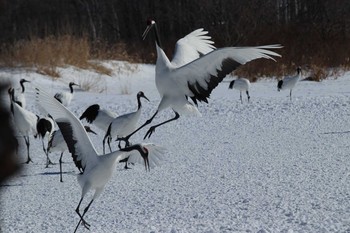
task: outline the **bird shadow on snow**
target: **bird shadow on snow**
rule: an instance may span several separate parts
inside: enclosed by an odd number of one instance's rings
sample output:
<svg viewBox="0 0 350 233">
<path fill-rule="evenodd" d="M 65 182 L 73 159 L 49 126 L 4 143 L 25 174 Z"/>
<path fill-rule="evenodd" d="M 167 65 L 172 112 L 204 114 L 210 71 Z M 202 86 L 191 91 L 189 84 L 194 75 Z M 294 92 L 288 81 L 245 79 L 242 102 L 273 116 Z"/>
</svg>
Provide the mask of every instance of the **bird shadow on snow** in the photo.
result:
<svg viewBox="0 0 350 233">
<path fill-rule="evenodd" d="M 321 134 L 327 134 L 325 135 L 330 134 L 346 134 L 350 133 L 350 131 L 344 131 L 340 132 L 326 132 Z"/>
<path fill-rule="evenodd" d="M 42 173 L 37 173 L 37 175 L 58 175 L 61 173 L 59 172 L 40 172 Z M 75 175 L 77 174 L 73 171 L 70 171 L 66 172 L 62 172 L 63 176 L 64 174 L 71 175 Z"/>
</svg>

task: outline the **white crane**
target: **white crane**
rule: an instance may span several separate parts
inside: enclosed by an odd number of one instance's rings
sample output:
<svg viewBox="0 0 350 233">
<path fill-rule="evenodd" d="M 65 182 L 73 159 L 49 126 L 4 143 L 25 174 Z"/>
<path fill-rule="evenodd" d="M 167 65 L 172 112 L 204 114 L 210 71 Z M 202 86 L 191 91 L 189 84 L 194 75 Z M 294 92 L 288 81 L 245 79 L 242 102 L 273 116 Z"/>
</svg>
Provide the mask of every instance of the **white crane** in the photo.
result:
<svg viewBox="0 0 350 233">
<path fill-rule="evenodd" d="M 20 81 L 21 91 L 19 93 L 17 92 L 14 97 L 15 100 L 21 107 L 26 108 L 26 103 L 25 92 L 25 88 L 24 83 L 29 82 L 31 82 L 25 79 L 21 79 Z"/>
<path fill-rule="evenodd" d="M 88 123 L 96 125 L 99 128 L 104 132 L 106 132 L 111 122 L 117 117 L 117 113 L 110 111 L 109 110 L 100 108 L 100 105 L 96 104 L 89 106 L 79 118 L 80 120 L 85 119 Z"/>
<path fill-rule="evenodd" d="M 142 107 L 141 98 L 143 98 L 149 101 L 149 99 L 144 95 L 145 94 L 141 91 L 137 93 L 137 102 L 138 106 L 136 111 L 122 115 L 119 116 L 114 119 L 113 120 L 110 124 L 106 132 L 105 136 L 103 140 L 103 153 L 105 153 L 105 144 L 106 138 L 110 150 L 111 152 L 111 148 L 110 143 L 112 139 L 112 138 L 116 138 L 117 140 L 130 134 L 137 128 L 137 124 L 140 118 Z M 120 150 L 121 147 L 120 144 L 120 140 L 118 146 Z M 128 141 L 126 145 L 129 145 Z"/>
<path fill-rule="evenodd" d="M 278 91 L 283 90 L 290 90 L 290 100 L 292 100 L 292 91 L 295 86 L 300 79 L 301 77 L 301 66 L 297 67 L 297 74 L 294 76 L 290 76 L 286 77 L 282 80 L 279 81 L 277 86 L 278 90 Z"/>
<path fill-rule="evenodd" d="M 15 89 L 11 88 L 8 90 L 10 97 L 11 101 L 11 105 L 10 105 L 14 120 L 15 126 L 20 134 L 22 135 L 25 141 L 27 149 L 27 159 L 26 163 L 32 162 L 29 149 L 30 145 L 29 135 L 35 135 L 36 133 L 36 128 L 37 116 L 33 113 L 21 107 L 14 99 L 14 90 Z"/>
<path fill-rule="evenodd" d="M 38 135 L 42 142 L 42 147 L 44 152 L 46 156 L 46 168 L 51 164 L 53 164 L 50 159 L 49 157 L 47 148 L 45 148 L 44 141 L 45 136 L 48 134 L 48 137 L 49 139 L 54 129 L 54 122 L 53 120 L 50 116 L 49 116 L 38 119 L 36 124 L 36 128 L 37 134 L 34 136 L 37 137 Z"/>
<path fill-rule="evenodd" d="M 132 135 L 145 126 L 151 123 L 155 116 L 161 111 L 169 107 L 175 112 L 175 117 L 156 125 L 152 126 L 147 132 L 144 138 L 151 137 L 156 128 L 164 124 L 178 119 L 180 114 L 193 113 L 199 114 L 197 108 L 188 101 L 189 96 L 196 106 L 198 101 L 207 102 L 211 92 L 223 79 L 226 75 L 230 73 L 240 66 L 250 61 L 260 58 L 275 60 L 273 56 L 280 57 L 280 55 L 267 49 L 277 49 L 283 47 L 279 45 L 269 45 L 253 47 L 228 47 L 219 49 L 215 49 L 209 36 L 206 36 L 207 32 L 202 29 L 198 29 L 176 42 L 176 50 L 174 55 L 172 61 L 169 60 L 162 48 L 157 28 L 157 23 L 153 20 L 147 20 L 147 27 L 142 36 L 144 40 L 150 30 L 154 29 L 155 35 L 157 55 L 155 80 L 157 88 L 161 98 L 158 108 L 154 115 L 136 130 L 122 140 L 127 141 Z"/>
<path fill-rule="evenodd" d="M 59 161 L 60 173 L 60 182 L 63 182 L 62 173 L 62 159 L 64 152 L 68 150 L 67 144 L 66 143 L 63 137 L 62 132 L 58 129 L 52 132 L 48 141 L 47 152 L 49 153 L 54 152 L 56 151 L 61 152 Z M 96 135 L 97 135 L 90 127 L 86 126 L 84 126 L 86 132 L 92 133 Z"/>
<path fill-rule="evenodd" d="M 79 86 L 79 85 L 73 82 L 70 82 L 69 84 L 70 92 L 60 92 L 55 94 L 54 97 L 55 98 L 62 104 L 65 106 L 69 106 L 73 98 L 74 93 L 73 86 Z"/>
<path fill-rule="evenodd" d="M 242 104 L 243 104 L 242 93 L 242 91 L 245 91 L 249 102 L 250 98 L 249 92 L 250 86 L 251 85 L 249 80 L 244 78 L 239 78 L 230 82 L 229 87 L 231 89 L 233 88 L 239 90 L 240 92 L 240 99 Z"/>
<path fill-rule="evenodd" d="M 106 184 L 113 174 L 115 163 L 130 156 L 135 157 L 135 156 L 142 157 L 146 170 L 149 170 L 152 165 L 157 165 L 157 161 L 160 159 L 163 152 L 162 148 L 153 144 L 138 144 L 115 151 L 108 154 L 98 155 L 81 122 L 66 108 L 44 91 L 36 87 L 36 97 L 39 104 L 53 117 L 61 131 L 70 152 L 72 156 L 76 166 L 81 172 L 78 176 L 78 181 L 82 189 L 81 198 L 75 212 L 79 215 L 80 220 L 75 229 L 76 232 L 81 222 L 88 230 L 90 226 L 84 219 L 84 217 L 94 200 L 98 198 L 102 192 Z M 82 214 L 80 213 L 79 209 L 85 195 L 90 189 L 94 189 L 95 191 L 94 195 Z M 134 161 L 140 161 L 138 158 Z"/>
</svg>

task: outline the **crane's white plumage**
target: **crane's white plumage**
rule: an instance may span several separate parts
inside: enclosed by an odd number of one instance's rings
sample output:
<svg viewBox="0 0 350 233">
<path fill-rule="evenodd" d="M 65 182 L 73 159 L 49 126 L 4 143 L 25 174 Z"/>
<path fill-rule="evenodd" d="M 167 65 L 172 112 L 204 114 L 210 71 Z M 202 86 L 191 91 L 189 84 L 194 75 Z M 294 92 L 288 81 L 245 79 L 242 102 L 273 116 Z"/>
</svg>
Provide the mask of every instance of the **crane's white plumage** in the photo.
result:
<svg viewBox="0 0 350 233">
<path fill-rule="evenodd" d="M 248 103 L 250 99 L 249 90 L 251 85 L 249 80 L 244 78 L 240 78 L 235 80 L 234 80 L 230 82 L 229 88 L 231 89 L 233 88 L 240 91 L 240 99 L 242 104 L 243 102 L 242 95 L 242 91 L 245 91 L 247 95 L 248 101 Z"/>
<path fill-rule="evenodd" d="M 15 96 L 14 95 L 15 102 L 17 102 L 22 108 L 26 108 L 26 104 L 25 91 L 25 87 L 24 83 L 29 82 L 31 82 L 25 79 L 21 79 L 19 83 L 20 83 L 21 88 L 20 91 L 16 91 Z"/>
<path fill-rule="evenodd" d="M 23 136 L 27 147 L 27 159 L 26 163 L 28 163 L 32 161 L 30 157 L 29 146 L 30 148 L 30 143 L 29 136 L 31 135 L 35 135 L 36 133 L 36 128 L 37 116 L 33 113 L 23 108 L 18 104 L 15 102 L 14 97 L 14 89 L 10 88 L 9 92 L 11 101 L 11 111 L 13 115 L 13 117 L 14 123 L 18 133 Z"/>
<path fill-rule="evenodd" d="M 173 109 L 175 113 L 175 117 L 159 124 L 153 126 L 149 129 L 144 138 L 150 137 L 156 128 L 164 124 L 178 119 L 180 115 L 186 113 L 199 115 L 197 108 L 186 99 L 190 97 L 196 106 L 198 101 L 207 102 L 212 90 L 222 81 L 225 76 L 233 71 L 238 67 L 250 61 L 261 58 L 276 60 L 272 57 L 280 57 L 280 55 L 269 49 L 280 49 L 281 45 L 271 45 L 252 47 L 231 47 L 216 49 L 206 32 L 201 29 L 196 30 L 178 41 L 176 45 L 176 51 L 172 61 L 169 60 L 162 48 L 155 20 L 148 20 L 148 25 L 142 36 L 144 39 L 152 28 L 154 28 L 157 54 L 155 82 L 161 98 L 158 108 L 155 114 L 140 127 L 131 134 L 124 138 L 126 140 L 135 133 L 147 124 L 151 123 L 158 112 L 169 107 Z"/>
<path fill-rule="evenodd" d="M 110 111 L 106 109 L 100 108 L 100 105 L 96 104 L 89 106 L 79 118 L 80 120 L 85 119 L 88 123 L 96 125 L 98 128 L 105 132 L 106 132 L 110 124 L 118 115 L 117 113 Z"/>
<path fill-rule="evenodd" d="M 144 98 L 149 101 L 149 99 L 144 95 L 145 94 L 141 91 L 137 93 L 137 99 L 138 107 L 136 111 L 122 115 L 119 116 L 114 119 L 113 120 L 110 124 L 106 132 L 105 136 L 103 140 L 103 151 L 105 154 L 105 141 L 107 138 L 107 142 L 109 146 L 110 152 L 111 150 L 110 141 L 114 138 L 118 139 L 126 136 L 133 132 L 137 127 L 137 124 L 140 118 L 142 109 L 141 98 Z M 120 142 L 119 144 L 119 149 L 120 147 Z"/>
<path fill-rule="evenodd" d="M 50 135 L 48 142 L 47 151 L 48 153 L 57 152 L 61 152 L 60 159 L 59 157 L 60 175 L 60 182 L 63 182 L 62 173 L 62 159 L 64 152 L 68 150 L 68 148 L 61 131 L 60 129 L 56 129 L 58 130 L 54 130 Z M 86 131 L 86 132 L 90 132 L 94 134 L 97 134 L 85 125 L 84 127 Z"/>
<path fill-rule="evenodd" d="M 36 88 L 36 96 L 39 104 L 54 118 L 58 125 L 67 144 L 69 150 L 72 155 L 75 164 L 81 172 L 78 176 L 78 181 L 82 189 L 82 194 L 78 205 L 76 211 L 80 218 L 79 222 L 75 230 L 76 231 L 81 222 L 82 222 L 85 227 L 89 229 L 89 226 L 84 219 L 85 214 L 94 200 L 99 197 L 104 188 L 105 185 L 111 177 L 114 170 L 114 164 L 119 161 L 129 157 L 132 150 L 137 150 L 143 158 L 146 169 L 149 169 L 149 165 L 150 163 L 148 158 L 149 152 L 149 147 L 153 148 L 157 148 L 157 145 L 148 145 L 138 144 L 116 151 L 103 155 L 98 155 L 85 130 L 81 123 L 69 110 L 48 94 L 39 88 Z M 79 208 L 84 197 L 90 189 L 95 189 L 95 192 L 91 201 L 84 210 L 83 214 L 79 213 Z"/>
<path fill-rule="evenodd" d="M 277 86 L 278 90 L 278 91 L 283 90 L 290 90 L 290 101 L 292 98 L 292 91 L 295 86 L 300 79 L 301 77 L 301 67 L 297 67 L 297 75 L 293 76 L 289 76 L 284 78 L 284 79 L 279 81 Z"/>
<path fill-rule="evenodd" d="M 56 99 L 62 104 L 65 106 L 69 106 L 73 98 L 74 92 L 73 86 L 78 86 L 80 85 L 73 83 L 75 82 L 70 82 L 69 85 L 70 92 L 60 92 L 55 94 L 54 97 Z"/>
<path fill-rule="evenodd" d="M 186 36 L 178 40 L 175 46 L 175 52 L 171 63 L 175 67 L 179 67 L 199 58 L 200 56 L 208 53 L 215 49 L 214 45 L 213 47 L 214 42 L 210 40 L 212 38 L 209 36 L 207 36 L 208 32 L 201 29 L 197 29 Z"/>
</svg>

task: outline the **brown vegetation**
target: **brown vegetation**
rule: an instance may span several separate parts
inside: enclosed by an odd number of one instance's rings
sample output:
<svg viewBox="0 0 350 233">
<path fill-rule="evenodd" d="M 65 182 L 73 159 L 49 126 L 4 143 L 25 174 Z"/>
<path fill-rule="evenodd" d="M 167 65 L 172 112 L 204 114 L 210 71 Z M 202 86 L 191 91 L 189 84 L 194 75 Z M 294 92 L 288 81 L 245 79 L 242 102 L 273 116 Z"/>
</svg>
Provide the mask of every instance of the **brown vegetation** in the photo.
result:
<svg viewBox="0 0 350 233">
<path fill-rule="evenodd" d="M 86 69 L 92 69 L 105 74 L 111 74 L 111 70 L 91 61 L 97 59 L 115 59 L 136 62 L 154 63 L 156 58 L 153 39 L 142 41 L 141 35 L 145 27 L 145 21 L 150 15 L 157 21 L 166 53 L 171 57 L 176 40 L 195 29 L 202 27 L 209 31 L 217 47 L 230 46 L 249 46 L 280 43 L 285 47 L 277 51 L 283 55 L 275 62 L 260 60 L 249 63 L 236 71 L 237 75 L 246 77 L 253 81 L 262 76 L 270 76 L 279 77 L 294 73 L 296 66 L 301 66 L 314 76 L 314 80 L 322 80 L 328 76 L 328 68 L 337 67 L 350 68 L 350 2 L 337 0 L 271 0 L 262 1 L 258 0 L 247 1 L 211 0 L 194 1 L 190 0 L 173 1 L 133 0 L 68 0 L 64 1 L 56 0 L 45 2 L 34 0 L 0 1 L 0 65 L 5 66 L 23 66 L 36 68 L 38 72 L 55 77 L 59 77 L 58 66 L 72 65 Z"/>
</svg>

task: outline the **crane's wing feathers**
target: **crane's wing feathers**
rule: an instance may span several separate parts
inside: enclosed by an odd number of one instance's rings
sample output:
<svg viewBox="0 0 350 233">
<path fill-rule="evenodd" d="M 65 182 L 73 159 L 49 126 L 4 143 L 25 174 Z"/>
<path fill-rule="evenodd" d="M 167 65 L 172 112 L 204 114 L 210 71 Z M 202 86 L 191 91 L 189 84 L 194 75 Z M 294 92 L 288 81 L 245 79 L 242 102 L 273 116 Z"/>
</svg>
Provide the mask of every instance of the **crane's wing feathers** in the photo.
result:
<svg viewBox="0 0 350 233">
<path fill-rule="evenodd" d="M 74 161 L 79 170 L 83 171 L 88 168 L 88 164 L 95 164 L 96 160 L 98 159 L 96 151 L 81 122 L 65 107 L 50 95 L 37 86 L 36 91 L 36 97 L 39 104 L 54 118 L 58 125 L 67 144 L 69 151 L 72 155 Z"/>
<path fill-rule="evenodd" d="M 280 57 L 280 55 L 267 49 L 277 49 L 282 47 L 279 45 L 266 45 L 268 46 L 248 47 L 228 47 L 215 50 L 181 67 L 175 69 L 172 75 L 176 81 L 183 90 L 185 95 L 188 96 L 197 104 L 197 100 L 206 102 L 212 91 L 223 79 L 227 75 L 239 67 L 239 66 L 256 59 L 262 58 L 274 60 L 273 56 Z"/>
<path fill-rule="evenodd" d="M 212 51 L 216 48 L 213 46 L 214 42 L 210 40 L 212 38 L 206 35 L 209 33 L 201 28 L 194 31 L 182 38 L 178 40 L 175 46 L 175 52 L 173 58 L 171 62 L 174 67 L 179 67 L 199 58 L 199 57 Z"/>
<path fill-rule="evenodd" d="M 142 143 L 141 145 L 147 148 L 148 152 L 148 156 L 150 168 L 153 168 L 160 165 L 161 161 L 165 160 L 164 159 L 164 155 L 166 150 L 165 148 L 155 144 L 151 143 Z M 139 152 L 134 150 L 130 152 L 128 160 L 129 163 L 134 163 L 143 164 L 144 162 L 142 157 L 141 157 Z"/>
</svg>

